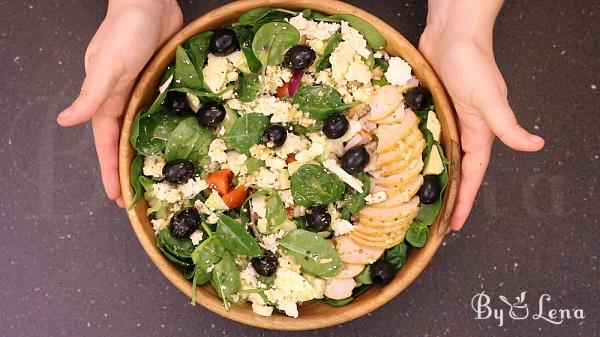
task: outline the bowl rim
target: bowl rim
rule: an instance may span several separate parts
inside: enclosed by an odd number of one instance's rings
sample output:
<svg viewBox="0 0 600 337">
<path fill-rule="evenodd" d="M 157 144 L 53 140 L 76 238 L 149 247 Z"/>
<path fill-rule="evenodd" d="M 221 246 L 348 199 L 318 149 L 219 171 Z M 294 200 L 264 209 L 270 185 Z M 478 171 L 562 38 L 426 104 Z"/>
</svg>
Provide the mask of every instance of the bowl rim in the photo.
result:
<svg viewBox="0 0 600 337">
<path fill-rule="evenodd" d="M 393 49 L 392 55 L 399 55 L 413 67 L 413 72 L 424 86 L 430 90 L 436 104 L 436 112 L 442 125 L 442 137 L 441 144 L 451 163 L 448 169 L 449 177 L 442 209 L 435 222 L 431 227 L 426 245 L 412 252 L 403 267 L 391 283 L 383 287 L 374 287 L 350 304 L 340 308 L 327 307 L 335 311 L 335 315 L 312 314 L 304 317 L 301 308 L 299 317 L 295 319 L 282 315 L 276 315 L 265 317 L 252 313 L 248 305 L 232 307 L 231 311 L 225 311 L 220 301 L 209 286 L 197 287 L 197 303 L 220 316 L 255 327 L 276 330 L 308 330 L 328 327 L 344 323 L 370 313 L 391 300 L 409 286 L 427 266 L 443 241 L 450 216 L 456 201 L 460 180 L 461 147 L 453 108 L 442 85 L 427 62 L 414 46 L 389 24 L 360 8 L 337 0 L 242 0 L 232 2 L 212 10 L 197 18 L 177 33 L 159 49 L 144 69 L 133 90 L 124 115 L 119 144 L 119 171 L 121 187 L 126 204 L 130 204 L 134 195 L 130 177 L 130 165 L 135 152 L 129 141 L 131 128 L 136 115 L 141 107 L 151 102 L 155 97 L 159 79 L 167 65 L 173 60 L 177 45 L 181 44 L 192 36 L 202 31 L 215 28 L 253 8 L 267 6 L 295 9 L 309 8 L 328 14 L 343 13 L 356 15 L 372 23 L 388 41 L 388 50 Z M 190 298 L 191 296 L 191 284 L 176 267 L 167 260 L 156 246 L 154 232 L 145 213 L 148 207 L 143 199 L 127 211 L 133 230 L 145 251 L 156 266 L 171 283 Z M 307 306 L 316 311 L 325 310 L 320 303 L 310 306 L 312 301 L 302 306 Z"/>
</svg>

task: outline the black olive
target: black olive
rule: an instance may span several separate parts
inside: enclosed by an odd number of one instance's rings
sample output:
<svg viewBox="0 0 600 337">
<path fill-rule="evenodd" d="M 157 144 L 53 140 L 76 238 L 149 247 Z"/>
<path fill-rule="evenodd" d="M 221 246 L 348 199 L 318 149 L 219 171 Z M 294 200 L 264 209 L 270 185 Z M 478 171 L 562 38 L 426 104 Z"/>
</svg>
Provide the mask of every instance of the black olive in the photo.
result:
<svg viewBox="0 0 600 337">
<path fill-rule="evenodd" d="M 348 129 L 350 124 L 347 118 L 343 114 L 339 113 L 335 113 L 328 115 L 326 119 L 322 128 L 323 133 L 330 139 L 337 139 L 341 137 L 346 133 Z"/>
<path fill-rule="evenodd" d="M 177 238 L 182 238 L 189 237 L 199 226 L 201 220 L 200 215 L 197 209 L 193 207 L 189 207 L 191 208 L 186 208 L 175 214 L 172 218 L 170 222 L 170 230 L 173 236 Z"/>
<path fill-rule="evenodd" d="M 177 184 L 184 183 L 194 176 L 195 172 L 194 164 L 190 161 L 186 160 L 172 160 L 174 161 L 167 162 L 164 166 L 162 172 L 165 180 L 170 183 Z"/>
<path fill-rule="evenodd" d="M 429 204 L 433 203 L 438 200 L 440 195 L 441 189 L 438 175 L 425 175 L 423 184 L 420 188 L 418 192 L 419 197 L 421 202 L 425 204 Z"/>
<path fill-rule="evenodd" d="M 261 139 L 263 143 L 272 143 L 273 147 L 278 147 L 282 146 L 285 142 L 287 137 L 287 131 L 285 127 L 280 124 L 272 124 L 267 128 L 263 134 Z"/>
<path fill-rule="evenodd" d="M 396 273 L 395 267 L 392 263 L 383 260 L 379 260 L 372 264 L 370 270 L 371 274 L 371 278 L 373 282 L 385 285 L 391 281 L 394 277 Z"/>
<path fill-rule="evenodd" d="M 330 225 L 331 221 L 331 216 L 328 212 L 326 207 L 323 205 L 315 205 L 308 209 L 306 213 L 306 219 L 308 224 L 316 230 L 320 232 L 320 231 L 324 231 L 328 229 Z"/>
<path fill-rule="evenodd" d="M 408 105 L 408 107 L 415 111 L 418 111 L 426 109 L 430 107 L 432 103 L 432 97 L 429 91 L 421 87 L 416 87 L 408 90 L 405 95 L 405 100 Z"/>
<path fill-rule="evenodd" d="M 341 165 L 344 170 L 350 174 L 354 175 L 362 171 L 368 164 L 370 160 L 370 156 L 366 149 L 364 145 L 359 145 L 351 148 L 347 150 L 344 154 L 341 159 Z"/>
<path fill-rule="evenodd" d="M 186 93 L 179 92 L 175 91 L 168 91 L 164 101 L 163 106 L 166 112 L 170 114 L 177 115 L 179 116 L 188 114 L 190 110 L 187 102 Z"/>
<path fill-rule="evenodd" d="M 199 124 L 207 128 L 216 128 L 224 120 L 226 115 L 226 111 L 223 105 L 218 103 L 207 103 L 202 105 L 198 112 L 197 117 Z"/>
<path fill-rule="evenodd" d="M 265 256 L 254 257 L 250 260 L 253 267 L 258 274 L 262 276 L 266 276 L 268 277 L 273 275 L 276 271 L 278 267 L 278 260 L 276 256 L 272 255 L 263 255 Z"/>
<path fill-rule="evenodd" d="M 296 45 L 287 51 L 284 57 L 283 65 L 287 67 L 291 68 L 295 70 L 303 70 L 309 67 L 314 61 L 316 57 L 315 51 L 309 47 L 304 45 Z"/>
<path fill-rule="evenodd" d="M 223 28 L 214 31 L 210 41 L 209 48 L 210 52 L 218 56 L 225 56 L 230 54 L 236 50 L 238 44 L 236 36 L 235 31 L 231 29 Z"/>
</svg>

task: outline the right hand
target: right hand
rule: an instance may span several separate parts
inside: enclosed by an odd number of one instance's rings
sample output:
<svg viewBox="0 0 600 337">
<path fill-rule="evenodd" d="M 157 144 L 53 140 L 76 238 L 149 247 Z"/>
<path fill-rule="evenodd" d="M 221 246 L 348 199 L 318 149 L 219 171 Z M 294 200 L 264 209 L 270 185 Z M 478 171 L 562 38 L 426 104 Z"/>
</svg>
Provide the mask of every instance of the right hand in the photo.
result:
<svg viewBox="0 0 600 337">
<path fill-rule="evenodd" d="M 86 76 L 83 82 L 79 96 L 73 103 L 58 115 L 57 122 L 64 128 L 84 123 L 91 119 L 97 153 L 100 165 L 103 183 L 107 196 L 121 207 L 125 206 L 120 187 L 118 165 L 118 148 L 120 128 L 120 119 L 138 75 L 157 49 L 168 39 L 182 27 L 182 11 L 175 0 L 152 0 L 148 1 L 132 0 L 111 0 L 109 4 L 107 15 L 88 46 L 85 57 L 85 66 Z"/>
</svg>

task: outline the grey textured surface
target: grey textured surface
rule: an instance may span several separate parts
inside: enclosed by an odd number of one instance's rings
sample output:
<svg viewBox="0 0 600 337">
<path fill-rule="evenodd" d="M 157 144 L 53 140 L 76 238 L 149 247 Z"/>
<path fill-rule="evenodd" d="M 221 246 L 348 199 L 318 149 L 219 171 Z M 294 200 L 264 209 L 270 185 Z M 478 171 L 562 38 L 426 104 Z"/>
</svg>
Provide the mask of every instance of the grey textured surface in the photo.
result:
<svg viewBox="0 0 600 337">
<path fill-rule="evenodd" d="M 337 328 L 302 333 L 277 333 L 243 326 L 189 305 L 189 301 L 164 278 L 145 255 L 127 222 L 126 213 L 104 198 L 89 125 L 62 131 L 54 122 L 55 116 L 77 94 L 83 73 L 82 61 L 85 47 L 104 15 L 105 1 L 56 0 L 0 1 L 0 108 L 0 336 L 392 336 L 599 336 L 599 249 L 600 185 L 597 178 L 600 169 L 599 120 L 600 90 L 600 6 L 597 1 L 513 1 L 505 7 L 496 26 L 496 56 L 509 86 L 511 102 L 524 126 L 546 136 L 547 146 L 540 154 L 513 153 L 499 143 L 495 145 L 493 161 L 469 222 L 460 233 L 451 235 L 422 276 L 400 296 L 372 314 Z M 494 307 L 508 309 L 496 297 L 501 294 L 511 299 L 526 290 L 531 313 L 537 313 L 537 299 L 545 292 L 553 297 L 544 308 L 583 308 L 586 318 L 554 325 L 540 319 L 520 321 L 506 319 L 502 328 L 492 319 L 475 321 L 470 299 L 481 290 L 493 296 Z M 421 1 L 354 1 L 372 11 L 415 42 L 423 28 L 426 11 Z M 225 1 L 186 1 L 182 3 L 187 21 Z"/>
</svg>

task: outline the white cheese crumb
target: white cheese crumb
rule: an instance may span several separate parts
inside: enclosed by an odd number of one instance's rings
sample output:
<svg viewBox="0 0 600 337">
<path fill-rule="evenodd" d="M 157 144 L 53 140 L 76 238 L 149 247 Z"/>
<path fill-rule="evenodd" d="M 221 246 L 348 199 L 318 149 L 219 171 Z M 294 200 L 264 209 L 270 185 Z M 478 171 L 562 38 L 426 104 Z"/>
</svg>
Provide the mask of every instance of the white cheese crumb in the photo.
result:
<svg viewBox="0 0 600 337">
<path fill-rule="evenodd" d="M 271 316 L 274 308 L 266 305 L 259 305 L 261 304 L 252 303 L 252 308 L 253 312 L 261 316 L 265 316 L 266 317 Z"/>
<path fill-rule="evenodd" d="M 209 147 L 209 149 L 208 154 L 211 160 L 211 161 L 216 162 L 222 164 L 226 162 L 227 162 L 227 155 L 225 151 L 227 150 L 227 147 L 225 143 L 222 139 L 217 138 L 212 141 Z"/>
<path fill-rule="evenodd" d="M 202 191 L 208 188 L 207 182 L 199 178 L 194 178 L 187 181 L 187 182 L 179 186 L 179 190 L 181 194 L 182 199 L 192 199 Z"/>
<path fill-rule="evenodd" d="M 354 229 L 354 225 L 348 221 L 344 219 L 339 218 L 331 222 L 331 227 L 334 231 L 334 236 L 339 236 L 347 234 L 353 231 Z"/>
<path fill-rule="evenodd" d="M 389 61 L 389 67 L 385 74 L 386 78 L 390 84 L 402 86 L 406 84 L 412 77 L 411 72 L 411 66 L 404 60 L 399 57 L 391 57 Z"/>
<path fill-rule="evenodd" d="M 233 71 L 233 66 L 226 57 L 220 57 L 213 54 L 208 54 L 208 60 L 206 65 L 203 70 L 203 74 L 204 80 L 206 84 L 212 92 L 218 92 L 224 89 L 228 81 L 227 77 L 229 72 Z"/>
<path fill-rule="evenodd" d="M 266 216 L 266 197 L 263 195 L 257 195 L 252 197 L 250 201 L 253 213 L 256 213 L 257 216 L 261 218 L 265 218 Z"/>
<path fill-rule="evenodd" d="M 277 240 L 281 238 L 285 235 L 285 231 L 281 230 L 276 233 L 275 233 L 268 235 L 262 237 L 262 241 L 260 244 L 264 249 L 273 252 L 271 253 L 276 253 L 277 251 Z"/>
<path fill-rule="evenodd" d="M 360 193 L 364 192 L 363 191 L 363 186 L 362 182 L 358 179 L 349 174 L 338 165 L 334 159 L 328 159 L 323 162 L 323 166 L 330 171 L 336 175 L 344 182 L 354 189 Z"/>
<path fill-rule="evenodd" d="M 217 223 L 219 219 L 219 215 L 216 213 L 212 212 L 212 214 L 211 212 L 207 218 L 207 223 L 211 224 L 215 224 Z"/>
<path fill-rule="evenodd" d="M 159 179 L 163 177 L 162 171 L 166 161 L 163 154 L 161 152 L 160 154 L 147 156 L 144 158 L 143 171 L 144 176 L 151 176 Z"/>
<path fill-rule="evenodd" d="M 385 191 L 381 191 L 373 194 L 370 194 L 365 197 L 365 201 L 367 205 L 375 204 L 380 203 L 386 200 L 387 200 L 387 194 Z"/>
<path fill-rule="evenodd" d="M 169 223 L 170 222 L 165 219 L 152 219 L 151 222 L 154 230 L 157 235 L 162 229 L 169 227 Z"/>
<path fill-rule="evenodd" d="M 164 83 L 160 85 L 159 89 L 159 93 L 164 93 L 168 88 L 172 81 L 173 81 L 174 75 L 172 74 Z"/>
<path fill-rule="evenodd" d="M 202 240 L 203 236 L 203 232 L 200 230 L 195 230 L 190 236 L 191 242 L 192 240 L 193 245 L 198 245 Z"/>
</svg>

